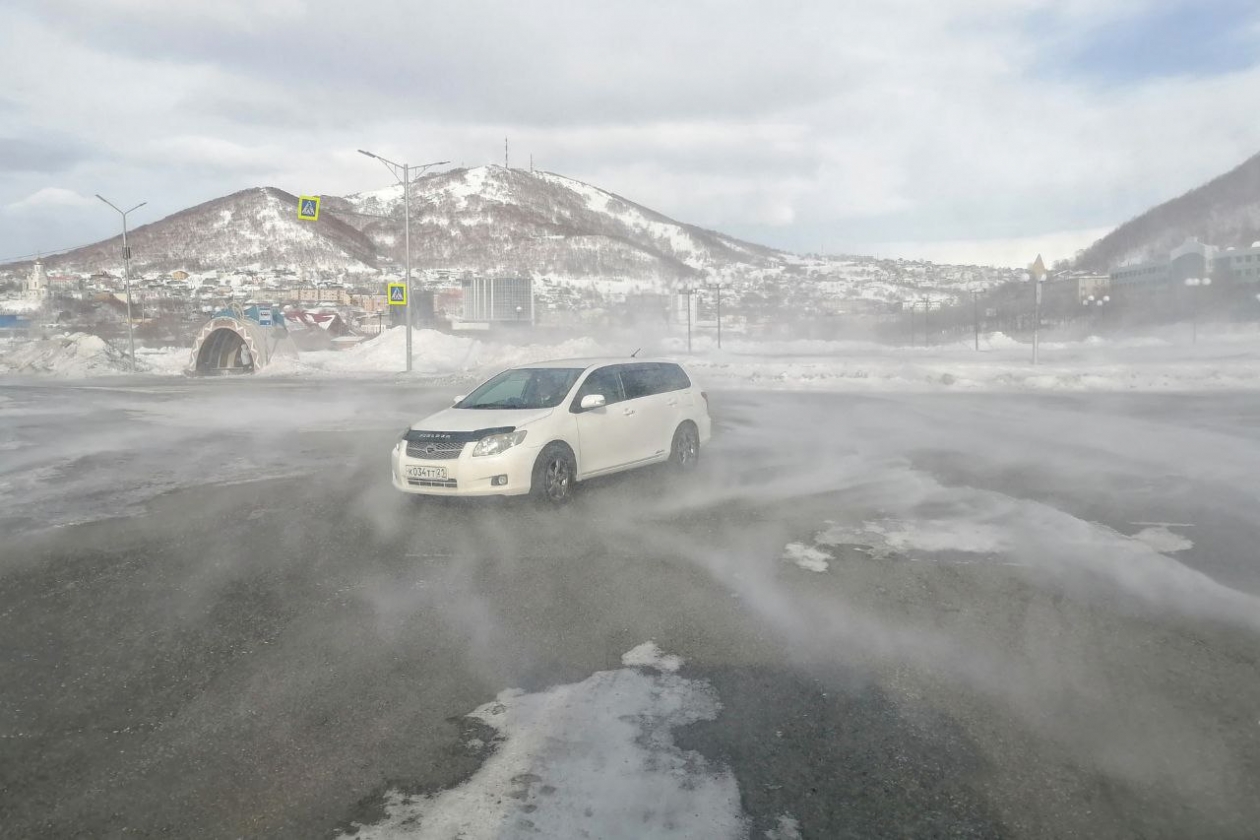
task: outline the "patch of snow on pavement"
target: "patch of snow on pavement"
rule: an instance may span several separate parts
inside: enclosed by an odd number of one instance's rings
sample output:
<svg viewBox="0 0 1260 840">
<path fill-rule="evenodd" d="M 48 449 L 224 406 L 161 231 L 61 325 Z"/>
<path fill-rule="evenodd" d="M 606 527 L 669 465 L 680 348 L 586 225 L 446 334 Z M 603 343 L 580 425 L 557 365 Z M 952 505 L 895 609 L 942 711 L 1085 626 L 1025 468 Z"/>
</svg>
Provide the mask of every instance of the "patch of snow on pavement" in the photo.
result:
<svg viewBox="0 0 1260 840">
<path fill-rule="evenodd" d="M 670 672 L 677 672 L 684 662 L 682 658 L 676 655 L 666 654 L 652 641 L 640 644 L 623 655 L 621 660 L 623 665 L 629 667 L 651 667 L 661 671 Z"/>
<path fill-rule="evenodd" d="M 1190 540 L 1169 530 L 1167 526 L 1155 526 L 1145 528 L 1132 536 L 1133 539 L 1143 543 L 1159 553 L 1174 553 L 1188 550 L 1194 547 L 1194 543 Z"/>
<path fill-rule="evenodd" d="M 830 556 L 819 549 L 797 542 L 793 542 L 786 545 L 784 550 L 783 559 L 791 562 L 803 569 L 815 572 L 824 572 L 828 570 Z"/>
<path fill-rule="evenodd" d="M 737 783 L 730 770 L 714 767 L 702 755 L 675 747 L 671 729 L 718 716 L 720 702 L 707 682 L 627 668 L 595 673 L 586 680 L 531 694 L 508 690 L 469 715 L 498 731 L 497 750 L 469 780 L 454 788 L 431 795 L 410 796 L 394 790 L 386 794 L 386 819 L 372 826 L 359 825 L 341 837 L 369 840 L 392 838 L 433 838 L 437 840 L 506 840 L 510 838 L 594 838 L 634 840 L 693 837 L 738 838 L 748 835 Z"/>
<path fill-rule="evenodd" d="M 996 554 L 1011 550 L 1010 540 L 1003 530 L 985 523 L 966 520 L 928 520 L 906 521 L 895 519 L 884 519 L 864 522 L 860 528 L 833 526 L 822 532 L 815 540 L 821 545 L 853 545 L 866 546 L 877 554 L 902 553 L 915 550 L 929 553 L 949 551 L 977 554 Z"/>
<path fill-rule="evenodd" d="M 780 816 L 779 815 L 776 827 L 765 832 L 765 838 L 768 840 L 802 840 L 802 836 L 799 829 L 799 821 L 789 815 L 785 814 Z"/>
</svg>

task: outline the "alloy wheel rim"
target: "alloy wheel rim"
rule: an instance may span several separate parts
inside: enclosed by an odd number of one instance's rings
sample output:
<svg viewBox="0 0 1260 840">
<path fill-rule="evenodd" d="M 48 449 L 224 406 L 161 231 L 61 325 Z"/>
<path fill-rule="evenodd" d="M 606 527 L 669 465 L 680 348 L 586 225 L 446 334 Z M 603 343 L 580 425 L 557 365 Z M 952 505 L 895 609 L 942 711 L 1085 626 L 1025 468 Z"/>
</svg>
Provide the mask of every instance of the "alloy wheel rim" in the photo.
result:
<svg viewBox="0 0 1260 840">
<path fill-rule="evenodd" d="M 567 496 L 569 480 L 568 471 L 565 463 L 561 458 L 556 458 L 549 463 L 547 473 L 547 492 L 552 499 L 558 500 Z"/>
<path fill-rule="evenodd" d="M 683 433 L 679 446 L 679 459 L 682 464 L 686 465 L 691 463 L 695 460 L 696 452 L 696 446 L 695 435 L 688 430 Z"/>
</svg>

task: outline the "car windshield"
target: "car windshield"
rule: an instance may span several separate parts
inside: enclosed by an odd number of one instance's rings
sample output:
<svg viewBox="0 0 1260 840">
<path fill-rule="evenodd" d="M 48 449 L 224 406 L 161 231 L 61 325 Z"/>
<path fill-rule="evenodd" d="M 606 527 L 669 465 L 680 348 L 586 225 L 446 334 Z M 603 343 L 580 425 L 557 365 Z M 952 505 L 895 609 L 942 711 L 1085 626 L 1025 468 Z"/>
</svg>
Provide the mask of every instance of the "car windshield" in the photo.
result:
<svg viewBox="0 0 1260 840">
<path fill-rule="evenodd" d="M 484 383 L 455 406 L 462 409 L 531 409 L 554 408 L 562 402 L 582 372 L 582 368 L 523 368 L 505 371 Z"/>
</svg>

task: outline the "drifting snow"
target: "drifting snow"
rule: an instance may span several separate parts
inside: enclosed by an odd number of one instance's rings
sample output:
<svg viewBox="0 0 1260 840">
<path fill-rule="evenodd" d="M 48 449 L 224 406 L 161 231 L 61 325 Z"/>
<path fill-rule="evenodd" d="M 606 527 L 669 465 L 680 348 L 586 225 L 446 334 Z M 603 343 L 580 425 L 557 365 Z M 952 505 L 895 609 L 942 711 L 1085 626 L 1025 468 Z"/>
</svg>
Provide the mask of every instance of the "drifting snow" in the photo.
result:
<svg viewBox="0 0 1260 840">
<path fill-rule="evenodd" d="M 414 330 L 413 335 L 413 371 L 422 374 L 461 374 L 480 375 L 513 366 L 552 359 L 598 356 L 610 352 L 593 338 L 577 338 L 553 344 L 512 345 L 495 343 L 431 330 Z M 393 328 L 383 335 L 344 351 L 321 351 L 304 353 L 299 360 L 288 364 L 268 366 L 271 373 L 320 373 L 399 372 L 405 369 L 406 343 L 405 329 Z"/>
<path fill-rule="evenodd" d="M 476 381 L 508 367 L 561 358 L 625 357 L 642 344 L 641 357 L 661 356 L 682 360 L 700 384 L 712 388 L 815 391 L 1182 391 L 1260 388 L 1260 333 L 1203 336 L 1196 345 L 1150 336 L 1042 344 L 1041 364 L 1032 366 L 1029 347 L 999 332 L 983 338 L 978 353 L 972 341 L 931 347 L 886 346 L 865 341 L 767 340 L 728 337 L 720 349 L 709 335 L 694 336 L 689 354 L 685 337 L 589 336 L 534 343 L 506 343 L 498 337 L 414 330 L 413 376 Z M 127 371 L 116 350 L 89 336 L 70 336 L 46 342 L 0 344 L 0 372 L 78 376 Z M 306 352 L 297 359 L 277 359 L 263 375 L 301 376 L 391 375 L 405 371 L 405 329 L 397 327 L 346 350 Z M 138 351 L 140 372 L 176 375 L 188 361 L 186 350 Z"/>
<path fill-rule="evenodd" d="M 391 838 L 480 839 L 585 837 L 630 840 L 691 837 L 734 838 L 747 836 L 736 780 L 728 770 L 716 768 L 698 753 L 675 747 L 671 729 L 716 717 L 721 707 L 713 689 L 703 681 L 684 679 L 672 673 L 650 673 L 632 668 L 599 672 L 580 683 L 557 686 L 534 695 L 511 689 L 469 715 L 497 730 L 497 750 L 466 783 L 431 796 L 410 796 L 394 790 L 386 794 L 386 820 L 341 836 L 370 840 Z M 649 642 L 627 653 L 626 657 L 669 661 Z"/>
</svg>

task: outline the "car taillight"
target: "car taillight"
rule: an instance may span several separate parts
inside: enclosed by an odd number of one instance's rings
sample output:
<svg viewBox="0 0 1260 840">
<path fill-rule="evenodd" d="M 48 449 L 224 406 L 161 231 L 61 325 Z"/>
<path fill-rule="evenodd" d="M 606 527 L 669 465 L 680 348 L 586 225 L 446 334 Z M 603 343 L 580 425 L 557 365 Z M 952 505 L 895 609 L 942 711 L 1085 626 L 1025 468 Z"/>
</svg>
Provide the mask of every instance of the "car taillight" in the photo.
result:
<svg viewBox="0 0 1260 840">
<path fill-rule="evenodd" d="M 709 401 L 707 392 L 701 391 L 701 395 L 704 400 L 706 404 L 706 410 L 709 405 Z"/>
</svg>

